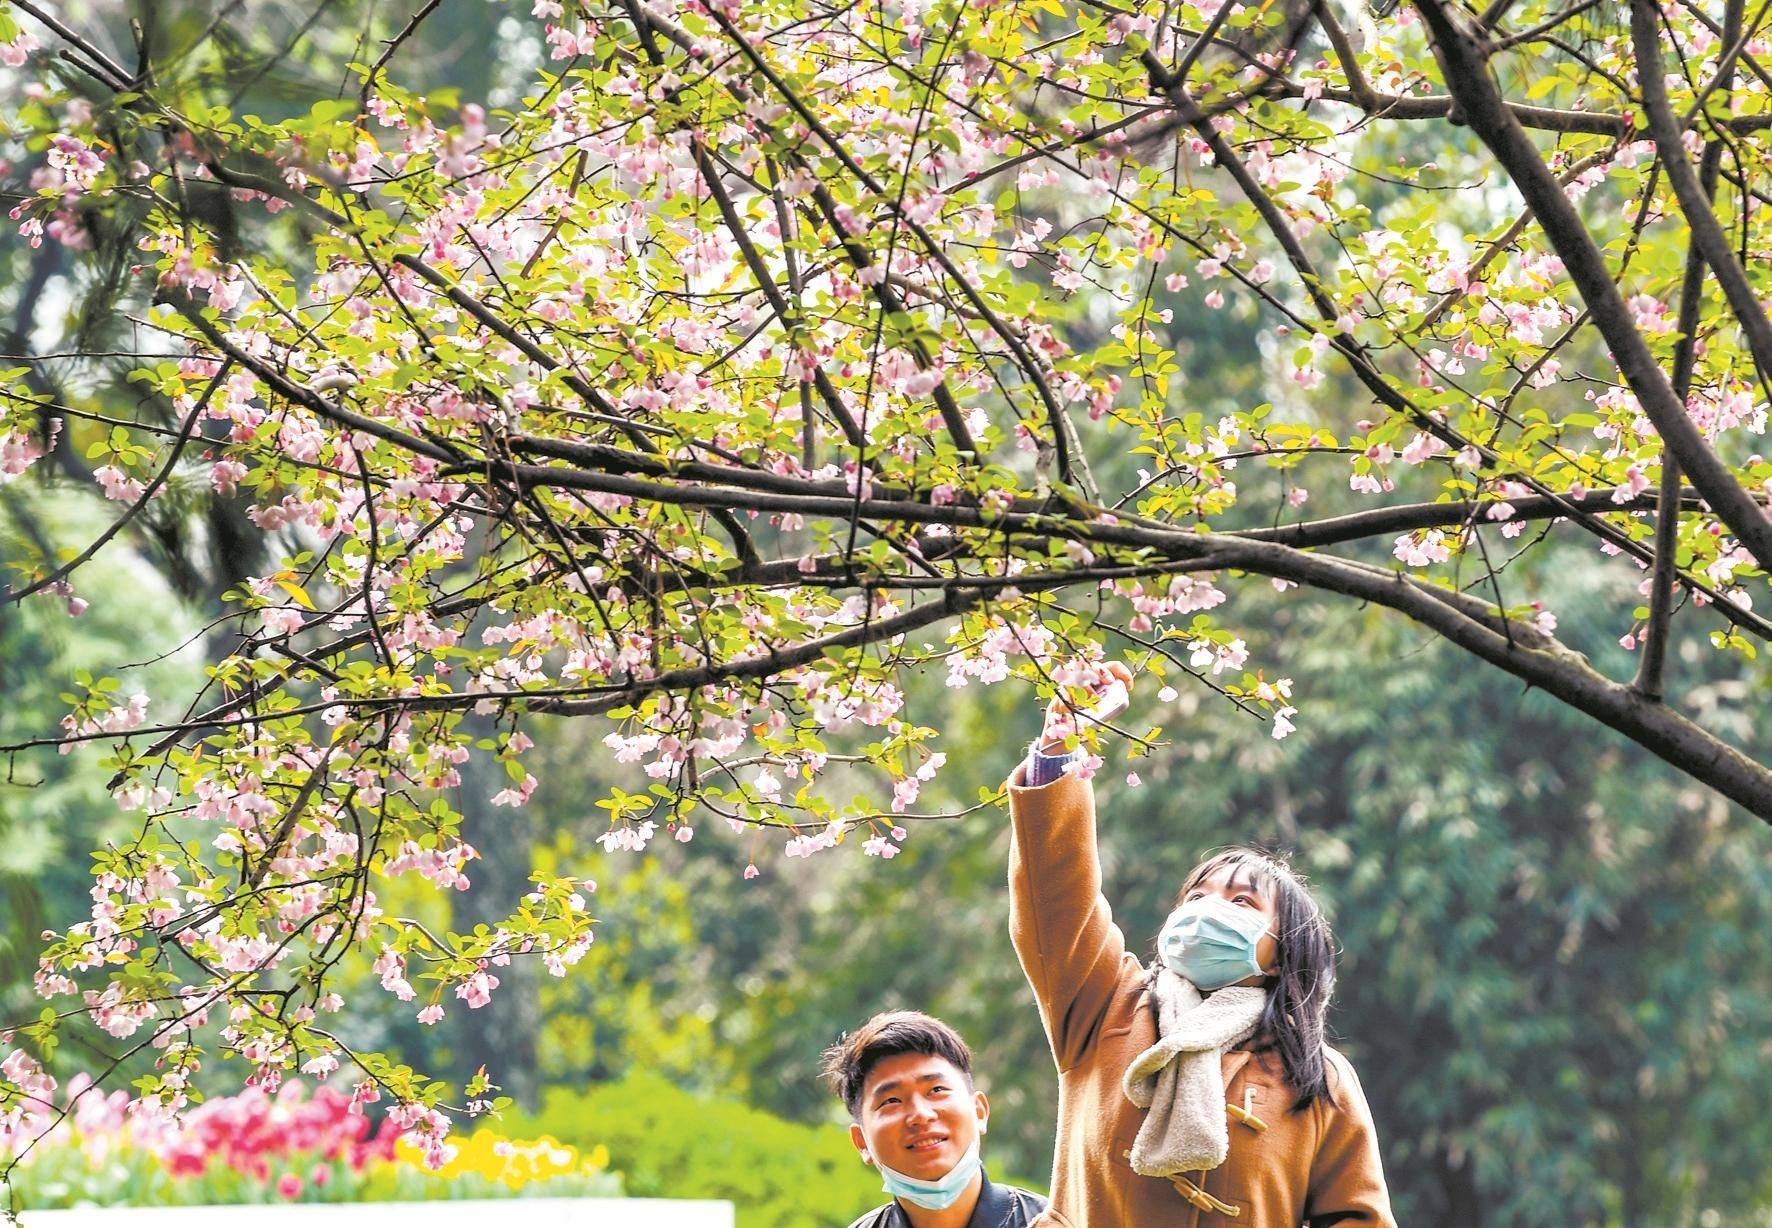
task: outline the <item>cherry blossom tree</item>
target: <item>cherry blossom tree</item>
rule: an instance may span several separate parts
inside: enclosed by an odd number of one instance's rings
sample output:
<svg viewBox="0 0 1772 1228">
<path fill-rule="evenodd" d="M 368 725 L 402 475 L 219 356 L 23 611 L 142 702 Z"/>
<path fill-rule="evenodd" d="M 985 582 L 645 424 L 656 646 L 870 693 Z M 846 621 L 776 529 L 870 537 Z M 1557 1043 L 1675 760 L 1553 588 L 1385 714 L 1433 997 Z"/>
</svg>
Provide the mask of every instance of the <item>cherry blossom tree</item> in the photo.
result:
<svg viewBox="0 0 1772 1228">
<path fill-rule="evenodd" d="M 209 1046 L 244 1059 L 257 1083 L 355 1066 L 361 1099 L 387 1097 L 440 1161 L 448 1108 L 485 1105 L 483 1080 L 460 1095 L 340 1039 L 339 960 L 362 949 L 394 1002 L 427 1022 L 484 1004 L 516 957 L 564 974 L 592 942 L 587 883 L 542 875 L 502 924 L 442 934 L 384 908 L 377 887 L 411 874 L 443 891 L 468 887 L 475 858 L 449 794 L 471 756 L 509 773 L 492 806 L 523 806 L 534 714 L 594 718 L 645 787 L 605 797 L 610 852 L 729 823 L 763 861 L 847 845 L 890 859 L 943 760 L 939 714 L 906 707 L 906 677 L 940 670 L 951 687 L 1008 683 L 1079 700 L 1108 659 L 1150 672 L 1156 704 L 1204 686 L 1284 735 L 1311 712 L 1283 657 L 1253 658 L 1231 601 L 1240 585 L 1304 586 L 1389 610 L 1626 736 L 1763 819 L 1772 819 L 1772 771 L 1682 708 L 1666 677 L 1670 641 L 1706 641 L 1745 672 L 1772 626 L 1754 607 L 1772 545 L 1766 457 L 1768 12 L 1686 0 L 1378 4 L 672 0 L 534 4 L 549 60 L 518 107 L 444 104 L 400 52 L 435 0 L 353 72 L 354 91 L 281 123 L 237 112 L 203 78 L 204 45 L 123 53 L 34 0 L 0 8 L 0 57 L 29 78 L 13 129 L 19 235 L 87 258 L 127 250 L 138 330 L 158 352 L 133 377 L 177 414 L 171 430 L 58 402 L 27 367 L 5 372 L 0 471 L 17 479 L 66 437 L 80 441 L 117 516 L 103 537 L 28 561 L 4 599 L 81 606 L 81 568 L 169 488 L 199 482 L 244 496 L 280 563 L 231 592 L 230 638 L 197 695 L 130 695 L 111 677 L 83 679 L 55 745 L 102 744 L 117 803 L 140 816 L 138 839 L 97 855 L 91 915 L 48 938 L 37 982 L 50 1007 L 14 1033 L 0 1086 L 0 1147 L 44 1124 L 43 1049 L 76 1013 L 160 1061 L 139 1102 L 175 1112 Z M 1638 590 L 1610 633 L 1640 654 L 1634 678 L 1606 677 L 1566 644 L 1531 584 L 1531 558 L 1565 549 L 1603 551 Z M 1243 312 L 1279 377 L 1274 402 L 1209 414 L 1177 363 L 1180 307 Z M 1141 748 L 1159 717 L 1119 731 Z"/>
</svg>

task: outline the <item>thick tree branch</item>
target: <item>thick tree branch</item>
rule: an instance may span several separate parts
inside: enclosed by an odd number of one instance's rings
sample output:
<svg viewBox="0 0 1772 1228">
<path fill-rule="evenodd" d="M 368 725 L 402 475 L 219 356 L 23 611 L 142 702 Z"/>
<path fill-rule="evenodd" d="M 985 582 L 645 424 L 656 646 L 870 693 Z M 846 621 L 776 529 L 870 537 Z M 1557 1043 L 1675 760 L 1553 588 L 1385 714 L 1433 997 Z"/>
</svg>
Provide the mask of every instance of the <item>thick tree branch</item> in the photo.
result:
<svg viewBox="0 0 1772 1228">
<path fill-rule="evenodd" d="M 1681 477 L 1676 459 L 1664 455 L 1660 486 L 1664 505 L 1658 510 L 1656 532 L 1657 553 L 1651 580 L 1650 613 L 1635 690 L 1649 700 L 1660 701 L 1663 696 L 1663 678 L 1673 610 L 1674 576 L 1677 566 L 1679 516 L 1668 492 L 1678 489 Z M 1688 396 L 1697 352 L 1697 328 L 1703 293 L 1705 262 L 1694 234 L 1689 240 L 1681 290 L 1672 380 L 1675 393 L 1684 404 Z M 1703 151 L 1698 181 L 1705 198 L 1707 213 L 1715 194 L 1723 153 L 1721 141 L 1712 140 Z M 1731 56 L 1739 50 L 1744 0 L 1727 0 L 1725 42 L 1731 45 Z M 1727 88 L 1733 69 L 1722 66 L 1712 84 Z"/>
<path fill-rule="evenodd" d="M 1444 95 L 1426 96 L 1375 94 L 1363 100 L 1352 91 L 1334 88 L 1315 89 L 1314 85 L 1279 77 L 1264 91 L 1273 96 L 1306 101 L 1314 99 L 1354 106 L 1372 119 L 1411 121 L 1446 119 L 1456 114 L 1457 97 Z M 1503 101 L 1502 106 L 1521 128 L 1571 135 L 1597 135 L 1626 140 L 1637 131 L 1631 116 L 1610 113 L 1553 109 Z M 1722 118 L 1719 122 L 1724 129 L 1739 135 L 1772 129 L 1772 115 L 1756 114 Z"/>
<path fill-rule="evenodd" d="M 1459 434 L 1438 417 L 1422 411 L 1388 380 L 1359 343 L 1331 328 L 1331 344 L 1380 404 L 1403 415 L 1454 449 L 1474 448 L 1483 459 L 1546 498 L 1564 501 L 1570 515 L 1591 532 L 1644 562 L 1652 557 L 1650 552 L 1627 536 L 1574 505 L 1532 473 L 1502 462 L 1493 448 Z M 1322 282 L 1283 214 L 1251 175 L 1234 149 L 1206 124 L 1200 128 L 1221 165 L 1231 174 L 1250 203 L 1255 207 L 1304 284 L 1324 326 L 1330 326 L 1337 312 L 1322 288 Z M 1142 58 L 1154 86 L 1173 99 L 1183 117 L 1199 117 L 1198 109 L 1178 86 L 1163 86 L 1153 71 L 1154 59 L 1147 54 Z M 1172 227 L 1158 221 L 1170 235 L 1178 234 Z"/>
<path fill-rule="evenodd" d="M 1756 559 L 1772 564 L 1772 523 L 1699 433 L 1641 336 L 1592 236 L 1517 120 L 1508 111 L 1489 72 L 1481 36 L 1467 27 L 1468 17 L 1438 0 L 1418 0 L 1418 7 L 1429 24 L 1444 75 L 1474 131 L 1494 153 L 1536 213 L 1609 346 L 1622 375 L 1689 479 Z"/>
<path fill-rule="evenodd" d="M 1680 770 L 1705 783 L 1765 821 L 1772 823 L 1772 771 L 1691 721 L 1599 673 L 1581 656 L 1527 624 L 1515 623 L 1506 631 L 1452 602 L 1428 583 L 1322 555 L 1289 551 L 1269 543 L 1222 543 L 1221 564 L 1372 602 L 1400 612 L 1459 647 L 1525 681 L 1621 733 Z"/>
<path fill-rule="evenodd" d="M 647 480 L 610 472 L 555 466 L 516 465 L 501 468 L 497 474 L 527 485 L 580 489 L 681 506 L 735 508 L 764 513 L 792 513 L 804 516 L 861 517 L 877 522 L 939 525 L 952 529 L 981 529 L 1010 536 L 1059 537 L 1105 548 L 1158 551 L 1169 559 L 1198 559 L 1218 540 L 1260 541 L 1307 549 L 1432 527 L 1467 526 L 1500 501 L 1431 503 L 1384 508 L 1289 526 L 1202 534 L 1124 515 L 1112 524 L 1080 514 L 1058 514 L 1041 500 L 1016 499 L 1003 512 L 991 513 L 972 502 L 938 505 L 911 498 L 858 499 L 836 484 L 799 483 L 799 489 L 786 489 L 775 475 L 756 475 L 755 483 L 734 471 L 734 485 L 708 486 L 687 484 L 689 469 L 653 475 L 678 482 Z M 1652 510 L 1659 497 L 1647 493 L 1618 501 L 1613 487 L 1574 497 L 1562 494 L 1527 496 L 1507 501 L 1515 509 L 1509 520 L 1538 520 L 1567 517 L 1595 523 L 1606 513 Z M 1687 575 L 1681 582 L 1715 600 L 1716 613 L 1730 623 L 1772 640 L 1772 622 L 1736 605 L 1698 577 Z M 1682 492 L 1681 506 L 1699 507 L 1697 492 Z M 718 479 L 715 466 L 701 466 L 693 476 Z M 1630 541 L 1621 531 L 1608 527 L 1609 532 Z"/>
<path fill-rule="evenodd" d="M 1684 153 L 1681 127 L 1672 110 L 1665 85 L 1656 8 L 1649 0 L 1631 0 L 1632 30 L 1645 112 L 1663 169 L 1681 205 L 1694 247 L 1709 267 L 1742 330 L 1762 378 L 1772 378 L 1772 325 L 1712 208 L 1709 194 Z M 1772 554 L 1749 546 L 1764 565 L 1772 565 Z"/>
</svg>

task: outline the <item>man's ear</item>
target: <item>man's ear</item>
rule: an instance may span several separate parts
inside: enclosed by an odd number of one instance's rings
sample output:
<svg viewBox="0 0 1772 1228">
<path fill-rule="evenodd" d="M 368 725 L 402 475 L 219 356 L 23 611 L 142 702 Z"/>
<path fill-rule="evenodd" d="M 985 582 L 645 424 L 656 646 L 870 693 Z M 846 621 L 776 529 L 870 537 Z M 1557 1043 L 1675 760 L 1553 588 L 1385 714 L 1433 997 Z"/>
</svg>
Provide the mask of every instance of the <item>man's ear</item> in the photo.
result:
<svg viewBox="0 0 1772 1228">
<path fill-rule="evenodd" d="M 871 1165 L 873 1161 L 866 1144 L 865 1137 L 859 1125 L 852 1122 L 849 1128 L 851 1141 L 863 1163 Z"/>
<path fill-rule="evenodd" d="M 982 1091 L 976 1091 L 975 1096 L 975 1109 L 979 1125 L 978 1132 L 981 1137 L 988 1132 L 988 1122 L 990 1111 L 988 1099 Z"/>
</svg>

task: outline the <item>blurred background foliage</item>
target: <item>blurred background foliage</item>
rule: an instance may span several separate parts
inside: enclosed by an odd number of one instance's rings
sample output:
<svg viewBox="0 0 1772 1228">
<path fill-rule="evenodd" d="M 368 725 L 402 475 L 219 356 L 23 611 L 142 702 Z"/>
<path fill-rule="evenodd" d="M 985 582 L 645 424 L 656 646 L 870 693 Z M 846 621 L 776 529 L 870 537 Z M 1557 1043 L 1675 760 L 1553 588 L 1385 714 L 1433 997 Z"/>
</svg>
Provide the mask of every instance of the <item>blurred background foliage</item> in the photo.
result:
<svg viewBox="0 0 1772 1228">
<path fill-rule="evenodd" d="M 1135 949 L 1146 946 L 1188 867 L 1216 845 L 1251 842 L 1289 850 L 1331 913 L 1343 951 L 1333 1031 L 1360 1071 L 1383 1137 L 1399 1223 L 1565 1227 L 1761 1223 L 1772 1200 L 1772 850 L 1763 827 L 1588 721 L 1391 618 L 1307 593 L 1261 591 L 1228 607 L 1259 658 L 1283 662 L 1306 703 L 1298 732 L 1282 743 L 1214 697 L 1187 690 L 1162 712 L 1147 679 L 1134 712 L 1163 727 L 1155 753 L 1132 762 L 1117 750 L 1099 780 L 1107 893 Z M 1037 1016 L 1005 934 L 1006 815 L 994 806 L 950 822 L 918 822 L 902 856 L 883 864 L 848 846 L 806 862 L 769 857 L 746 882 L 753 842 L 711 822 L 642 856 L 601 852 L 603 820 L 586 802 L 617 780 L 594 722 L 532 724 L 539 790 L 522 812 L 482 804 L 503 782 L 468 778 L 461 803 L 483 858 L 451 924 L 501 915 L 537 865 L 597 880 L 594 951 L 565 981 L 513 967 L 491 1005 L 423 1028 L 360 965 L 353 1042 L 462 1079 L 483 1063 L 521 1109 L 500 1131 L 606 1150 L 629 1195 L 733 1198 L 746 1225 L 838 1224 L 882 1196 L 847 1144 L 841 1109 L 814 1077 L 819 1050 L 877 1009 L 912 1006 L 944 1016 L 970 1038 L 995 1111 L 986 1159 L 995 1175 L 1041 1185 L 1050 1153 L 1056 1089 Z M 0 742 L 52 729 L 74 670 L 111 671 L 155 695 L 189 694 L 224 591 L 264 564 L 262 535 L 236 531 L 240 508 L 198 489 L 175 494 L 103 552 L 81 581 L 91 609 L 74 619 L 44 600 L 0 612 Z M 0 1024 L 36 1014 L 30 980 L 38 931 L 84 912 L 89 851 L 122 823 L 91 758 L 38 755 L 12 761 L 0 797 Z M 194 90 L 226 82 L 242 111 L 293 112 L 340 91 L 342 67 L 402 27 L 407 13 L 344 0 L 329 5 L 155 6 L 166 38 L 190 40 L 213 22 L 214 53 L 188 59 Z M 0 320 L 13 354 L 103 350 L 131 328 L 119 307 L 139 286 L 74 283 L 55 250 L 10 244 L 0 256 Z M 917 681 L 911 708 L 942 722 L 948 765 L 918 805 L 924 812 L 963 810 L 1006 776 L 1037 727 L 1033 697 L 1005 689 L 948 691 L 935 676 Z M 1283 349 L 1246 310 L 1208 311 L 1186 292 L 1175 296 L 1181 399 L 1209 413 L 1291 391 Z M 422 26 L 403 58 L 430 75 L 408 85 L 508 105 L 542 49 L 501 4 L 469 2 Z M 1545 555 L 1561 635 L 1615 675 L 1632 668 L 1610 620 L 1638 581 L 1629 567 L 1580 547 Z M 104 525 L 105 507 L 34 477 L 0 489 L 0 566 L 50 542 L 82 544 Z M 1669 676 L 1691 706 L 1742 711 L 1738 743 L 1764 755 L 1765 678 L 1715 673 L 1708 644 L 1679 642 Z M 48 363 L 61 397 L 151 419 L 165 411 L 122 382 L 127 363 L 93 358 Z M 1351 502 L 1339 467 L 1294 473 L 1319 513 Z M 64 1076 L 96 1060 L 77 1040 L 55 1055 Z M 80 478 L 76 431 L 50 477 Z M 98 3 L 68 5 L 70 19 L 101 24 L 116 14 Z M 1360 393 L 1332 380 L 1314 396 L 1358 405 Z M 117 668 L 189 641 L 194 647 L 125 673 Z"/>
</svg>

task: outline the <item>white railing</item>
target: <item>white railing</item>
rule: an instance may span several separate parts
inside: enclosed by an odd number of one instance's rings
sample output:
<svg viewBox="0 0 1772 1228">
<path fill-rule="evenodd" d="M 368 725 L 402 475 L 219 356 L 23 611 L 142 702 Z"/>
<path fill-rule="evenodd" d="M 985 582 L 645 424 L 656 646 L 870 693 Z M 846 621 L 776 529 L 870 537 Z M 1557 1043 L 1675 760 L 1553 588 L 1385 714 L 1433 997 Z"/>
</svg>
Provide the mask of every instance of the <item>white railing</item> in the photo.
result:
<svg viewBox="0 0 1772 1228">
<path fill-rule="evenodd" d="M 23 1212 L 21 1228 L 243 1228 L 310 1228 L 321 1222 L 328 1228 L 735 1228 L 734 1209 L 730 1202 L 629 1199 L 530 1198 L 526 1199 L 322 1204 L 284 1203 L 260 1205 L 96 1208 Z"/>
</svg>

